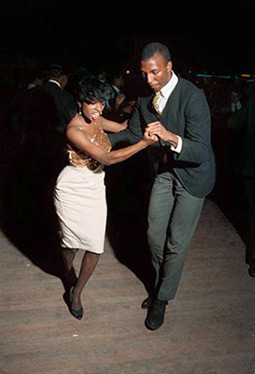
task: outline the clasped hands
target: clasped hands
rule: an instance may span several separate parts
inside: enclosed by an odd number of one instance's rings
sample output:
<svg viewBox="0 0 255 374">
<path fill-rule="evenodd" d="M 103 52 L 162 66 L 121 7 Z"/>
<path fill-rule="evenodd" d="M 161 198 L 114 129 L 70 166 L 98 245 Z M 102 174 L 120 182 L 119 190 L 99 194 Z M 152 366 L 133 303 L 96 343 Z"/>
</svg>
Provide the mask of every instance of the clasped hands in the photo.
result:
<svg viewBox="0 0 255 374">
<path fill-rule="evenodd" d="M 161 140 L 171 142 L 171 136 L 176 136 L 169 131 L 158 121 L 155 122 L 149 123 L 146 128 L 144 134 L 145 139 L 148 141 L 150 140 L 153 143 L 157 142 L 159 139 L 160 138 Z"/>
</svg>

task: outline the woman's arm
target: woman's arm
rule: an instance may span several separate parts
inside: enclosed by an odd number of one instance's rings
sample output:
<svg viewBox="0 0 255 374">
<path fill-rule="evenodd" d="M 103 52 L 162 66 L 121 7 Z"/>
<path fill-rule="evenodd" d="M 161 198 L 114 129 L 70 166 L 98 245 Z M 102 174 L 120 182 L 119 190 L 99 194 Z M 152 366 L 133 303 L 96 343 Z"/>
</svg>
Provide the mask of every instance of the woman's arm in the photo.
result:
<svg viewBox="0 0 255 374">
<path fill-rule="evenodd" d="M 116 163 L 121 162 L 129 158 L 138 152 L 144 149 L 148 146 L 155 143 L 157 141 L 157 137 L 149 134 L 148 130 L 145 131 L 144 136 L 139 142 L 133 145 L 117 150 L 112 151 L 108 153 L 89 141 L 84 132 L 78 126 L 74 126 L 70 125 L 72 126 L 68 126 L 66 133 L 67 139 L 76 147 L 80 150 L 88 154 L 99 162 L 105 165 L 111 165 Z"/>
<path fill-rule="evenodd" d="M 120 123 L 113 121 L 107 119 L 103 117 L 101 117 L 101 123 L 104 130 L 107 131 L 114 132 L 118 132 L 126 129 L 127 125 L 127 120 L 122 123 Z"/>
</svg>

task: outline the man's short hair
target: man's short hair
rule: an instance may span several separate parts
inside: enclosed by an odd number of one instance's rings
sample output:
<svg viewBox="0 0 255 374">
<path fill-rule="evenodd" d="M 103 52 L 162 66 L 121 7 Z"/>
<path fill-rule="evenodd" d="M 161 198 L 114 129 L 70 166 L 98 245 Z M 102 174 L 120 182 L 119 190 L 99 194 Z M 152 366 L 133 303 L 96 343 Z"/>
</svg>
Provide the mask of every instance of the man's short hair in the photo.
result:
<svg viewBox="0 0 255 374">
<path fill-rule="evenodd" d="M 165 61 L 167 62 L 171 60 L 171 56 L 168 47 L 163 44 L 159 42 L 149 42 L 151 43 L 146 44 L 142 51 L 141 58 L 142 61 L 145 61 L 149 59 L 155 55 L 158 54 L 164 57 Z"/>
<path fill-rule="evenodd" d="M 67 75 L 67 77 L 70 73 L 70 71 L 68 67 L 64 65 L 55 64 L 51 64 L 49 68 L 49 74 L 50 78 L 54 78 L 57 79 L 64 75 Z"/>
</svg>

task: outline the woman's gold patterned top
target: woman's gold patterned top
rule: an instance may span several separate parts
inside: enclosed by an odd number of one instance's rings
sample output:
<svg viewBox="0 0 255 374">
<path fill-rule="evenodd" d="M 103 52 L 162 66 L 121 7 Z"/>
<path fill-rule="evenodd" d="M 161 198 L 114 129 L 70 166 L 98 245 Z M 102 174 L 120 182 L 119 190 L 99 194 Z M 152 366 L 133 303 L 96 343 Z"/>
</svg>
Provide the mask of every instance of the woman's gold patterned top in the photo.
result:
<svg viewBox="0 0 255 374">
<path fill-rule="evenodd" d="M 79 167 L 87 167 L 95 172 L 99 172 L 103 170 L 104 165 L 103 165 L 86 153 L 77 149 L 75 149 L 68 144 L 69 161 L 72 166 Z M 100 122 L 95 120 L 94 124 L 95 128 L 94 129 L 94 133 L 93 137 L 90 141 L 108 153 L 111 149 L 111 144 L 109 139 L 107 135 L 104 131 Z"/>
</svg>

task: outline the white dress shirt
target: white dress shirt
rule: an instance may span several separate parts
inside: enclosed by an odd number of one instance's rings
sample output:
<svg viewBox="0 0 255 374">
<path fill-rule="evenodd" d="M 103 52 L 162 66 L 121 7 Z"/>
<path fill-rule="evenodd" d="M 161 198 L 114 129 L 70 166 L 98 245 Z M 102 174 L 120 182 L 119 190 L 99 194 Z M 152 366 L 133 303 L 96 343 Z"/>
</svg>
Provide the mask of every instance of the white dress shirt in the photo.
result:
<svg viewBox="0 0 255 374">
<path fill-rule="evenodd" d="M 62 88 L 59 82 L 53 79 L 50 79 L 48 82 L 54 83 L 60 87 L 61 88 Z"/>
<path fill-rule="evenodd" d="M 240 100 L 235 103 L 232 102 L 231 105 L 231 112 L 235 112 L 239 111 L 242 107 L 242 105 L 240 101 Z"/>
<path fill-rule="evenodd" d="M 160 90 L 160 97 L 157 103 L 159 109 L 161 114 L 164 109 L 167 102 L 170 96 L 178 82 L 178 78 L 176 74 L 175 74 L 172 69 L 172 76 L 168 83 Z M 176 148 L 173 146 L 171 146 L 171 150 L 176 151 L 174 152 L 180 153 L 182 149 L 182 138 L 178 135 L 177 134 L 178 140 L 178 144 Z"/>
</svg>

